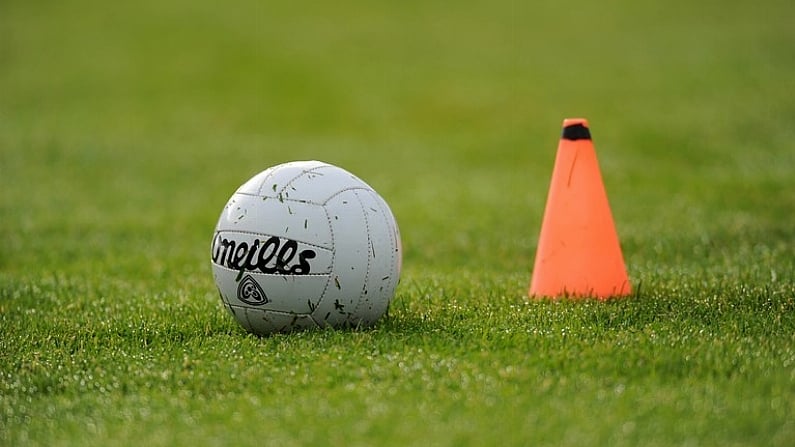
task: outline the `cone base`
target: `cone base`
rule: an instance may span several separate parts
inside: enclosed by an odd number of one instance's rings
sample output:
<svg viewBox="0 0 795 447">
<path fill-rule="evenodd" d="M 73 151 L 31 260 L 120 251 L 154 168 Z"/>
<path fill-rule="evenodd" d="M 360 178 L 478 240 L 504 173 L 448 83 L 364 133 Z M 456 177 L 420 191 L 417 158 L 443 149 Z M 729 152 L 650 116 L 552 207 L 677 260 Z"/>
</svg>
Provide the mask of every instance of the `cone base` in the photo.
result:
<svg viewBox="0 0 795 447">
<path fill-rule="evenodd" d="M 565 288 L 561 289 L 559 288 L 547 289 L 537 288 L 532 286 L 528 292 L 528 298 L 533 299 L 596 299 L 602 301 L 617 298 L 629 297 L 632 293 L 632 289 L 628 281 L 621 285 L 607 289 L 598 290 L 594 288 L 569 289 Z"/>
</svg>

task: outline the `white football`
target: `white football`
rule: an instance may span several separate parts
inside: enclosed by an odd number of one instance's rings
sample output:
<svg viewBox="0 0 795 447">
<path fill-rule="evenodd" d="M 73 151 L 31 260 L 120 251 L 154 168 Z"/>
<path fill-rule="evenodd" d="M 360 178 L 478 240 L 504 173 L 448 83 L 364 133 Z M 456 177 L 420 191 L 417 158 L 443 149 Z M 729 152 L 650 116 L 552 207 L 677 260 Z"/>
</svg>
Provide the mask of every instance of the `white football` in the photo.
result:
<svg viewBox="0 0 795 447">
<path fill-rule="evenodd" d="M 261 335 L 313 327 L 370 326 L 385 313 L 394 295 L 401 271 L 402 251 L 398 226 L 389 207 L 379 194 L 363 181 L 344 169 L 318 161 L 297 161 L 274 166 L 256 175 L 241 186 L 228 201 L 219 218 L 212 241 L 211 260 L 214 278 L 225 306 L 240 324 L 250 332 Z"/>
</svg>

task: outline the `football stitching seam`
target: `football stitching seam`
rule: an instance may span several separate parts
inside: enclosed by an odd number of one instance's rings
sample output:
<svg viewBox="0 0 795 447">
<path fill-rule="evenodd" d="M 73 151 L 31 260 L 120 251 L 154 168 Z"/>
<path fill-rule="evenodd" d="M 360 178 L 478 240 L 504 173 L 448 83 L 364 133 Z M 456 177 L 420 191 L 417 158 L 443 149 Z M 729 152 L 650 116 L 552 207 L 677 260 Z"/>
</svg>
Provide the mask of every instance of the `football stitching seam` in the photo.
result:
<svg viewBox="0 0 795 447">
<path fill-rule="evenodd" d="M 265 199 L 273 199 L 278 200 L 281 202 L 290 202 L 308 204 L 318 206 L 325 206 L 330 201 L 343 192 L 354 190 L 359 190 L 372 191 L 372 189 L 364 186 L 355 186 L 342 189 L 338 191 L 323 202 L 319 202 L 303 199 L 293 199 L 284 197 L 280 198 L 275 195 L 264 195 L 260 193 L 256 193 L 236 192 L 235 195 L 240 195 L 260 198 Z"/>
<path fill-rule="evenodd" d="M 311 318 L 311 314 L 307 313 L 299 313 L 287 311 L 283 311 L 267 309 L 258 308 L 242 306 L 232 304 L 230 307 L 234 307 L 240 309 L 247 310 L 251 310 L 276 314 L 294 316 L 305 317 L 309 316 L 316 324 L 316 321 L 312 318 Z M 248 316 L 248 312 L 246 312 L 246 316 Z"/>
<path fill-rule="evenodd" d="M 257 190 L 257 195 L 261 195 L 261 192 L 267 180 L 272 177 L 277 170 L 273 167 L 268 169 L 272 170 L 264 177 L 259 186 Z"/>
<path fill-rule="evenodd" d="M 277 237 L 281 239 L 285 239 L 292 240 L 299 243 L 327 251 L 333 251 L 333 240 L 332 243 L 332 248 L 327 248 L 320 245 L 288 237 L 264 233 L 260 233 L 251 231 L 241 230 L 220 230 L 216 232 L 216 236 L 222 233 L 235 233 L 252 235 L 270 237 Z"/>
<path fill-rule="evenodd" d="M 314 172 L 323 168 L 329 167 L 331 165 L 325 164 L 319 166 L 306 170 L 305 170 L 290 180 L 278 191 L 277 196 L 282 195 L 288 187 L 289 187 L 297 180 L 302 177 L 306 175 Z"/>
<path fill-rule="evenodd" d="M 322 324 L 314 318 L 315 310 L 321 306 L 326 297 L 326 293 L 331 283 L 335 268 L 336 253 L 335 246 L 335 237 L 331 217 L 325 205 L 321 205 L 326 216 L 331 235 L 332 250 L 331 268 L 331 272 L 329 272 L 327 281 L 314 310 L 310 312 L 310 316 L 318 326 L 324 326 L 328 324 L 327 320 L 324 319 L 324 323 Z"/>
<path fill-rule="evenodd" d="M 262 181 L 257 191 L 257 195 L 262 196 L 262 190 L 264 187 L 267 180 L 272 177 L 274 173 L 275 173 L 279 170 L 278 168 L 284 167 L 288 167 L 299 163 L 295 162 L 288 162 L 283 165 L 272 167 L 273 171 L 266 176 Z M 291 184 L 294 181 L 308 171 L 306 169 L 292 179 L 287 182 L 287 185 Z M 311 169 L 316 169 L 323 166 L 321 166 Z M 279 192 L 283 192 L 284 188 Z"/>
<path fill-rule="evenodd" d="M 260 193 L 256 193 L 237 192 L 236 195 L 242 195 L 246 196 L 259 198 L 263 199 L 271 199 L 278 200 L 281 202 L 290 202 L 308 204 L 318 206 L 323 206 L 323 203 L 314 202 L 309 200 L 301 199 L 292 199 L 284 197 L 280 198 L 276 195 L 264 195 Z"/>
<path fill-rule="evenodd" d="M 353 187 L 349 187 L 338 191 L 327 199 L 324 203 L 320 205 L 324 206 L 330 201 L 339 195 L 347 191 L 354 191 L 359 190 L 372 191 L 372 188 L 365 187 L 361 186 L 357 186 Z"/>
<path fill-rule="evenodd" d="M 371 267 L 371 258 L 370 258 L 373 248 L 370 230 L 370 225 L 366 209 L 362 200 L 355 191 L 354 195 L 357 199 L 363 214 L 365 224 L 368 243 L 367 244 L 367 269 L 363 283 L 363 287 L 360 293 L 357 301 L 351 314 L 349 312 L 349 317 L 353 315 L 355 319 L 359 319 L 355 315 L 358 311 L 362 303 L 367 290 Z M 350 317 L 346 319 L 350 321 Z"/>
<path fill-rule="evenodd" d="M 394 222 L 394 231 L 389 231 L 389 235 L 391 243 L 390 250 L 390 255 L 391 259 L 390 270 L 394 271 L 397 270 L 396 254 L 398 247 L 397 235 L 396 231 L 399 231 L 396 220 L 384 199 L 377 200 L 378 205 L 381 210 L 382 217 L 384 218 L 388 227 L 390 227 L 389 222 L 390 216 Z M 398 279 L 390 278 L 390 283 L 395 285 L 392 287 L 393 293 L 391 297 L 387 301 L 387 309 L 390 307 L 392 299 L 394 298 L 394 292 L 396 291 Z M 399 278 L 399 274 L 397 274 L 396 277 Z"/>
<path fill-rule="evenodd" d="M 322 273 L 293 274 L 289 275 L 270 273 L 265 273 L 260 271 L 244 270 L 245 272 L 252 273 L 259 275 L 263 275 L 273 277 L 295 277 L 318 276 L 323 276 L 330 275 L 332 272 Z M 233 269 L 216 263 L 211 261 L 213 265 L 222 269 L 232 272 L 239 272 L 241 269 Z"/>
</svg>

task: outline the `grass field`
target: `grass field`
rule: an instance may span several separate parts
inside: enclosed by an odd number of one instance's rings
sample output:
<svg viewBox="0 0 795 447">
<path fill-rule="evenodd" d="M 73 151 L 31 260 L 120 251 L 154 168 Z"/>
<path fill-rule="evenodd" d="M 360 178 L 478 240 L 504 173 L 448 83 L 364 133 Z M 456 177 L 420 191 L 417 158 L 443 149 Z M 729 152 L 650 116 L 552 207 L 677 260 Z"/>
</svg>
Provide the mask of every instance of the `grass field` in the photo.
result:
<svg viewBox="0 0 795 447">
<path fill-rule="evenodd" d="M 679 446 L 795 445 L 795 31 L 793 1 L 527 2 L 512 1 L 278 2 L 145 1 L 119 4 L 96 1 L 31 2 L 2 0 L 0 12 L 0 445 L 163 446 L 178 445 Z M 210 273 L 209 242 L 221 207 L 240 183 L 266 167 L 296 159 L 318 159 L 341 165 L 366 180 L 389 202 L 401 227 L 405 269 L 389 314 L 373 329 L 311 331 L 260 338 L 245 333 L 222 308 Z M 615 302 L 525 300 L 562 118 L 588 117 L 635 295 Z"/>
</svg>

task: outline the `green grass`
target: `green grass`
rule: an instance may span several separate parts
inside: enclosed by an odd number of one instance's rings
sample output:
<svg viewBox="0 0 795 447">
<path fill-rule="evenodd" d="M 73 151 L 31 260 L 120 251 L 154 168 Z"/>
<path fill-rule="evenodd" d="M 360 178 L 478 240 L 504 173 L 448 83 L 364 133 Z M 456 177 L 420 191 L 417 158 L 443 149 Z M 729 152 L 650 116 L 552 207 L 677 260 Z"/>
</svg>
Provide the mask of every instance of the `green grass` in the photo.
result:
<svg viewBox="0 0 795 447">
<path fill-rule="evenodd" d="M 270 6 L 260 2 L 147 1 L 113 6 L 98 1 L 28 2 L 5 0 L 0 9 L 0 445 L 575 445 L 792 445 L 795 441 L 795 83 L 793 2 L 604 2 L 412 1 L 381 4 L 355 0 Z M 343 166 L 371 183 L 391 205 L 402 230 L 405 255 L 402 281 L 388 316 L 372 329 L 311 331 L 260 338 L 246 334 L 223 310 L 210 274 L 209 244 L 218 213 L 239 183 L 268 166 L 295 159 L 319 159 Z M 616 302 L 525 300 L 562 118 L 588 117 L 636 295 Z"/>
</svg>

